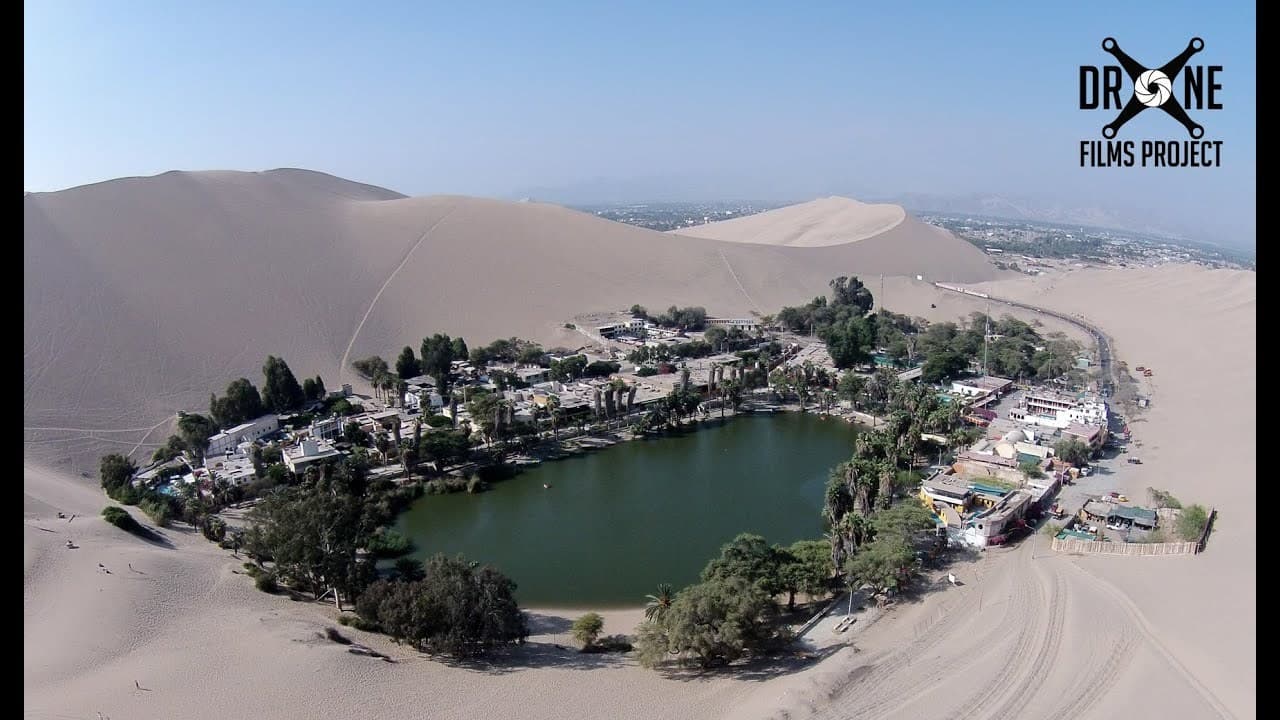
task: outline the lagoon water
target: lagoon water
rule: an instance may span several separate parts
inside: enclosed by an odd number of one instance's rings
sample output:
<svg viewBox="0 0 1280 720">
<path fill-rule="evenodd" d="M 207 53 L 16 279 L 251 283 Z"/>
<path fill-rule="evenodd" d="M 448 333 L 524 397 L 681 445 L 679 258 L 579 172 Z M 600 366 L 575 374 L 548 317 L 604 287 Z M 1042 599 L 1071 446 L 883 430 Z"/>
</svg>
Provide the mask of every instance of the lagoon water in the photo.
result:
<svg viewBox="0 0 1280 720">
<path fill-rule="evenodd" d="M 697 580 L 698 572 L 723 544 L 741 532 L 753 532 L 780 544 L 822 536 L 821 508 L 825 481 L 832 466 L 850 457 L 856 430 L 846 422 L 797 413 L 743 416 L 723 422 L 714 420 L 687 434 L 625 443 L 584 456 L 549 462 L 496 485 L 488 493 L 426 496 L 400 517 L 396 528 L 414 541 L 420 559 L 437 552 L 465 554 L 468 559 L 493 564 L 518 583 L 517 598 L 523 606 L 599 607 L 640 605 L 661 581 L 680 587 Z"/>
</svg>

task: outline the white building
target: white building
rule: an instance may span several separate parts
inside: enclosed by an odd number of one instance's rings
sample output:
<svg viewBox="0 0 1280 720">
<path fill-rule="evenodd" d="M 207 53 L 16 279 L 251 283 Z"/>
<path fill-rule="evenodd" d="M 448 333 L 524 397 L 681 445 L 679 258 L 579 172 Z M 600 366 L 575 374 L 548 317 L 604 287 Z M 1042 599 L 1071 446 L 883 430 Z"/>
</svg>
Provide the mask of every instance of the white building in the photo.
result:
<svg viewBox="0 0 1280 720">
<path fill-rule="evenodd" d="M 285 449 L 283 453 L 283 461 L 290 471 L 296 474 L 302 473 L 306 468 L 323 461 L 341 455 L 330 443 L 309 438 L 303 440 L 298 446 Z"/>
<path fill-rule="evenodd" d="M 314 421 L 310 427 L 310 435 L 314 438 L 332 442 L 336 441 L 341 438 L 344 432 L 344 418 L 337 416 Z"/>
<path fill-rule="evenodd" d="M 549 369 L 540 367 L 524 367 L 515 370 L 515 374 L 520 381 L 527 384 L 532 385 L 548 381 L 549 379 Z"/>
<path fill-rule="evenodd" d="M 404 398 L 404 409 L 414 411 L 422 411 L 442 408 L 444 404 L 442 396 L 432 388 L 424 387 L 406 391 Z"/>
<path fill-rule="evenodd" d="M 243 442 L 252 442 L 277 431 L 279 427 L 278 415 L 273 414 L 262 416 L 251 421 L 234 427 L 210 437 L 206 456 L 224 454 Z"/>
<path fill-rule="evenodd" d="M 760 326 L 760 321 L 755 318 L 707 318 L 706 322 L 708 325 L 726 328 L 732 328 L 736 327 L 746 331 L 756 331 Z"/>
<path fill-rule="evenodd" d="M 243 484 L 256 479 L 256 472 L 251 458 L 245 454 L 241 453 L 230 456 L 211 456 L 206 459 L 205 469 L 209 471 L 211 477 L 215 480 L 224 479 L 234 485 Z"/>
<path fill-rule="evenodd" d="M 1062 429 L 1074 424 L 1106 427 L 1109 419 L 1109 409 L 1104 401 L 1092 398 L 1081 399 L 1055 392 L 1033 391 L 1027 393 L 1023 406 L 1011 410 L 1009 415 L 1010 419 L 1029 424 Z"/>
</svg>

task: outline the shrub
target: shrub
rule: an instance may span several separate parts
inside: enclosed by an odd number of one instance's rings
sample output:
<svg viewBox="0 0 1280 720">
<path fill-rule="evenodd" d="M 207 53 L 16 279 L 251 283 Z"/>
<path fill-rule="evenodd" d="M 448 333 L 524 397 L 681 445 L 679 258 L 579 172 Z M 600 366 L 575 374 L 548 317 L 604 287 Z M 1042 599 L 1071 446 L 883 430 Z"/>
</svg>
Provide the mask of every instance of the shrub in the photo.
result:
<svg viewBox="0 0 1280 720">
<path fill-rule="evenodd" d="M 432 495 L 445 494 L 466 491 L 469 482 L 465 478 L 447 477 L 434 479 L 426 483 L 425 492 Z"/>
<path fill-rule="evenodd" d="M 201 531 L 205 538 L 212 542 L 223 543 L 226 539 L 227 526 L 225 522 L 219 518 L 212 516 L 208 516 L 201 525 Z"/>
<path fill-rule="evenodd" d="M 1151 499 L 1156 508 L 1169 508 L 1178 509 L 1182 507 L 1180 501 L 1169 492 L 1149 487 L 1147 490 L 1148 494 Z"/>
<path fill-rule="evenodd" d="M 643 366 L 638 368 L 635 374 L 640 377 L 647 377 L 659 374 L 657 368 L 650 366 Z"/>
<path fill-rule="evenodd" d="M 603 637 L 596 641 L 593 647 L 604 652 L 628 652 L 633 649 L 633 645 L 629 636 L 620 634 Z"/>
<path fill-rule="evenodd" d="M 572 625 L 572 635 L 582 646 L 584 650 L 592 647 L 595 643 L 603 629 L 603 619 L 598 613 L 591 612 L 579 617 Z"/>
<path fill-rule="evenodd" d="M 347 626 L 351 626 L 354 619 L 356 619 L 356 616 L 348 615 L 343 615 L 339 616 L 338 621 L 340 625 Z"/>
<path fill-rule="evenodd" d="M 278 592 L 278 584 L 274 572 L 260 572 L 255 578 L 255 587 L 259 590 L 271 594 Z"/>
<path fill-rule="evenodd" d="M 152 496 L 144 499 L 138 504 L 139 509 L 143 511 L 157 526 L 164 527 L 168 527 L 173 515 L 170 503 L 165 499 Z"/>
<path fill-rule="evenodd" d="M 565 323 L 563 327 L 566 329 L 572 330 L 576 329 L 576 325 L 573 323 Z"/>
<path fill-rule="evenodd" d="M 489 484 L 477 475 L 473 475 L 468 479 L 466 486 L 466 491 L 471 494 L 475 494 L 489 489 Z"/>
<path fill-rule="evenodd" d="M 133 533 L 141 531 L 142 529 L 135 519 L 125 510 L 121 507 L 112 505 L 105 507 L 102 511 L 102 516 L 106 521 L 120 529 Z"/>
<path fill-rule="evenodd" d="M 336 628 L 329 627 L 325 629 L 325 635 L 330 641 L 344 645 L 351 645 L 352 641 L 348 638 L 342 635 Z M 349 616 L 345 616 L 339 618 L 339 622 L 345 625 L 348 624 L 341 621 Z"/>
<path fill-rule="evenodd" d="M 444 415 L 439 414 L 435 414 L 427 417 L 424 421 L 429 427 L 436 428 L 452 428 L 453 424 L 451 419 Z"/>
<path fill-rule="evenodd" d="M 366 545 L 366 549 L 377 558 L 393 558 L 405 555 L 412 551 L 412 544 L 409 539 L 394 530 L 386 529 L 380 529 L 372 535 Z"/>
<path fill-rule="evenodd" d="M 1190 542 L 1199 540 L 1200 536 L 1208 522 L 1208 512 L 1202 505 L 1194 504 L 1183 509 L 1179 515 L 1176 524 L 1176 530 L 1178 535 L 1182 540 Z"/>
</svg>

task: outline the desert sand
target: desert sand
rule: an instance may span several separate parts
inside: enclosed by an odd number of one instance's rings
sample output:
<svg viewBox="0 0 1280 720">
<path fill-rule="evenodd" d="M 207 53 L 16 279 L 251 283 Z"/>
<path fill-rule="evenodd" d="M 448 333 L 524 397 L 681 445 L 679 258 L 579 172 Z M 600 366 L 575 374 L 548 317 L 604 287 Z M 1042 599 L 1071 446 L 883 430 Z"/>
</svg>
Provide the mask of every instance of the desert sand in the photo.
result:
<svg viewBox="0 0 1280 720">
<path fill-rule="evenodd" d="M 306 170 L 174 173 L 133 178 L 24 197 L 24 454 L 67 470 L 85 470 L 105 451 L 147 451 L 164 441 L 176 411 L 206 409 L 209 395 L 241 375 L 259 383 L 266 354 L 284 356 L 299 377 L 321 374 L 330 388 L 354 379 L 348 361 L 375 353 L 390 356 L 436 331 L 465 336 L 473 345 L 515 335 L 554 345 L 582 345 L 583 337 L 562 328 L 567 319 L 585 312 L 698 304 L 721 316 L 769 313 L 824 292 L 829 279 L 839 274 L 913 276 L 967 282 L 995 279 L 999 275 L 982 253 L 953 235 L 910 221 L 874 237 L 823 247 L 778 247 L 676 236 L 628 226 L 551 205 L 443 196 L 416 198 Z"/>
<path fill-rule="evenodd" d="M 821 247 L 855 242 L 885 234 L 907 221 L 909 232 L 922 232 L 922 228 L 931 229 L 908 216 L 902 207 L 890 204 L 867 204 L 845 197 L 828 197 L 756 214 L 673 231 L 686 236 L 745 243 L 798 247 Z"/>
<path fill-rule="evenodd" d="M 396 658 L 391 664 L 356 656 L 316 635 L 332 623 L 333 608 L 261 594 L 237 571 L 240 561 L 190 532 L 164 529 L 165 544 L 149 544 L 110 527 L 95 516 L 105 502 L 93 482 L 48 463 L 61 452 L 145 446 L 149 424 L 190 397 L 204 397 L 230 373 L 253 375 L 266 352 L 300 351 L 295 370 L 330 374 L 349 345 L 356 356 L 420 326 L 455 332 L 431 287 L 446 280 L 441 268 L 477 263 L 459 287 L 505 269 L 477 261 L 460 246 L 470 242 L 491 253 L 505 231 L 539 253 L 563 246 L 588 256 L 668 236 L 685 256 L 705 256 L 698 283 L 675 301 L 715 305 L 751 290 L 788 303 L 819 292 L 833 269 L 791 253 L 847 252 L 876 238 L 826 249 L 733 245 L 767 255 L 735 255 L 729 247 L 641 231 L 611 245 L 616 229 L 562 209 L 446 198 L 412 199 L 322 176 L 265 174 L 185 174 L 170 178 L 174 194 L 147 211 L 172 223 L 126 227 L 102 212 L 76 214 L 47 201 L 27 208 L 28 279 L 36 269 L 54 279 L 27 291 L 24 508 L 24 707 L 28 717 L 312 717 L 318 710 L 341 717 L 701 718 L 967 718 L 1256 717 L 1256 460 L 1256 274 L 1187 267 L 1080 271 L 983 283 L 989 292 L 1085 316 L 1112 336 L 1119 359 L 1153 368 L 1151 407 L 1131 420 L 1145 465 L 1121 467 L 1105 481 L 1135 498 L 1150 484 L 1223 513 L 1205 553 L 1195 557 L 1107 558 L 1054 555 L 1040 537 L 959 565 L 962 587 L 940 585 L 849 636 L 855 644 L 813 666 L 773 666 L 767 671 L 663 676 L 616 657 L 581 655 L 567 648 L 567 625 L 582 610 L 533 609 L 533 642 L 498 666 L 457 666 L 431 660 L 365 633 L 343 632 Z M 984 309 L 983 301 L 937 290 L 924 282 L 890 277 L 881 295 L 888 308 L 941 321 Z M 578 271 L 618 268 L 595 278 L 608 306 L 655 301 L 607 289 L 634 282 L 617 254 L 600 268 L 584 260 L 542 259 L 548 283 L 522 291 L 561 296 L 556 265 L 573 262 Z M 206 239 L 217 244 L 240 232 L 239 258 L 163 251 L 184 236 L 182 213 L 194 213 L 221 228 Z M 217 296 L 214 305 L 235 317 L 198 319 L 190 287 L 222 287 L 205 265 L 244 274 L 245 298 Z M 471 291 L 471 309 L 552 323 L 553 303 L 530 310 Z M 799 277 L 791 290 L 726 280 L 721 266 Z M 258 207 L 264 177 L 288 203 L 305 196 L 287 222 Z M 639 618 L 638 611 L 606 612 L 606 633 L 628 632 Z M 169 267 L 176 277 L 102 277 L 132 266 Z M 695 272 L 652 246 L 663 272 Z M 401 227 L 405 236 L 355 234 L 350 227 Z M 362 299 L 345 303 L 335 283 L 350 277 Z M 414 233 L 429 249 L 445 237 L 442 254 L 416 255 Z M 206 188 L 226 182 L 255 184 L 241 193 Z M 450 222 L 474 217 L 478 230 L 447 230 Z M 250 230 L 242 218 L 262 215 L 271 221 Z M 42 430 L 31 421 L 44 416 L 51 427 L 95 430 Z M 120 256 L 101 247 L 109 240 L 129 249 Z M 318 203 L 316 185 L 337 201 Z M 261 263 L 283 280 L 268 284 Z M 89 283 L 81 289 L 63 286 L 67 278 Z"/>
</svg>

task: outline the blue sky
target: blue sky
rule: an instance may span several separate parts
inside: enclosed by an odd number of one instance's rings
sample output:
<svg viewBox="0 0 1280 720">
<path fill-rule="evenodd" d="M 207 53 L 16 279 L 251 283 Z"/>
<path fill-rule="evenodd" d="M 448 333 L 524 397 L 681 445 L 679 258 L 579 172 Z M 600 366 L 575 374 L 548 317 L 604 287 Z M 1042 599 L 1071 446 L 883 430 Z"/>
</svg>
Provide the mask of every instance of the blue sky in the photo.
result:
<svg viewBox="0 0 1280 720">
<path fill-rule="evenodd" d="M 675 194 L 770 200 L 838 193 L 871 196 L 905 193 L 1018 195 L 1166 220 L 1204 239 L 1252 247 L 1256 234 L 1255 12 L 1253 3 L 1064 3 L 1056 10 L 1037 3 L 989 3 L 976 8 L 954 3 L 663 3 L 491 3 L 475 8 L 425 3 L 230 2 L 215 4 L 47 1 L 25 4 L 24 186 L 33 192 L 165 170 L 311 168 L 413 194 L 450 193 L 511 197 L 533 188 L 574 189 L 613 181 Z M 1162 65 L 1197 35 L 1207 44 L 1193 62 L 1223 65 L 1222 110 L 1192 112 L 1210 139 L 1223 139 L 1223 167 L 1211 169 L 1079 168 L 1079 140 L 1094 139 L 1115 112 L 1078 110 L 1077 66 L 1110 61 L 1099 45 L 1106 35 L 1146 66 Z M 1121 138 L 1186 139 L 1183 128 L 1155 110 L 1132 119 Z M 708 198 L 635 197 L 639 200 Z"/>
</svg>

